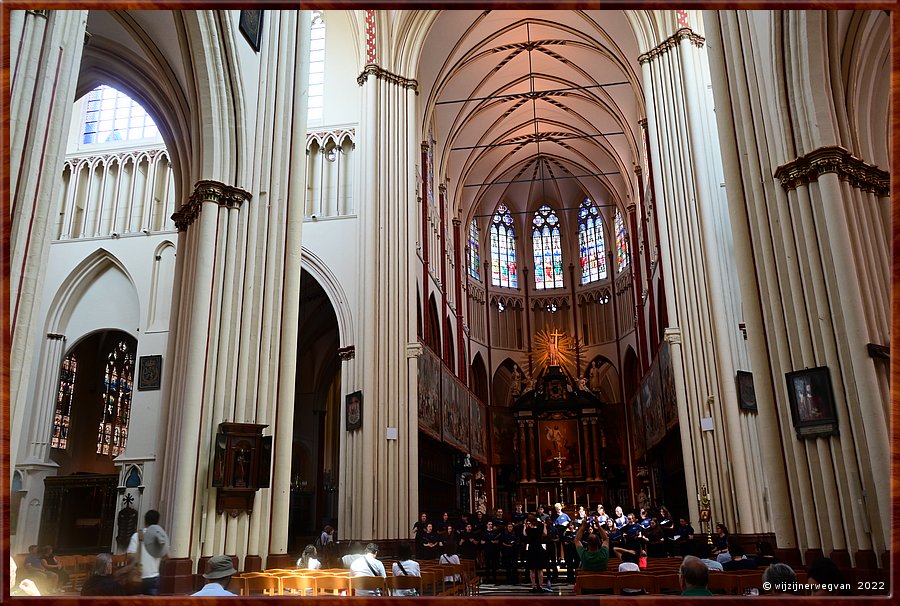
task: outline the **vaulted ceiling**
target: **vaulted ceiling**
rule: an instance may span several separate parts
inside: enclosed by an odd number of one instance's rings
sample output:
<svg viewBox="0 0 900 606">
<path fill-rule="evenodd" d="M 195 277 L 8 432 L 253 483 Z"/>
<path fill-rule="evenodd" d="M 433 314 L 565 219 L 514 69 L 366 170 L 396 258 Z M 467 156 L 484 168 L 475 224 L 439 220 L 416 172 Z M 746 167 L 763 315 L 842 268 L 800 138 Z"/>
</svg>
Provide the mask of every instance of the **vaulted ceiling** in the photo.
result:
<svg viewBox="0 0 900 606">
<path fill-rule="evenodd" d="M 452 202 L 464 220 L 491 214 L 499 201 L 505 201 L 514 212 L 532 211 L 546 201 L 558 209 L 576 207 L 586 195 L 599 204 L 619 203 L 636 196 L 634 167 L 640 163 L 640 119 L 644 117 L 637 41 L 624 11 L 444 11 L 437 17 L 427 37 L 417 73 L 427 125 L 435 142 L 434 169 L 437 180 L 446 179 Z"/>
</svg>

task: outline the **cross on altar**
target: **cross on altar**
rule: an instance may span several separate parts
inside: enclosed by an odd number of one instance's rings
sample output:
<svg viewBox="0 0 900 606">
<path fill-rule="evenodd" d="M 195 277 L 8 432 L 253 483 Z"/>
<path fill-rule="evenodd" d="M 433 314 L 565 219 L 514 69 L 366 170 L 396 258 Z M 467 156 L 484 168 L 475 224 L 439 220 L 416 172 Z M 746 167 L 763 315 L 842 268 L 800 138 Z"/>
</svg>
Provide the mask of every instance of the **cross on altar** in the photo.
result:
<svg viewBox="0 0 900 606">
<path fill-rule="evenodd" d="M 551 459 L 557 461 L 557 463 L 559 474 L 560 479 L 561 477 L 563 460 L 564 462 L 567 458 L 566 457 L 562 457 L 561 453 L 558 449 L 558 453 L 557 456 Z"/>
<path fill-rule="evenodd" d="M 554 332 L 549 335 L 553 339 L 549 346 L 549 366 L 557 366 L 559 363 L 558 356 L 559 358 L 559 338 L 564 335 L 554 328 Z"/>
</svg>

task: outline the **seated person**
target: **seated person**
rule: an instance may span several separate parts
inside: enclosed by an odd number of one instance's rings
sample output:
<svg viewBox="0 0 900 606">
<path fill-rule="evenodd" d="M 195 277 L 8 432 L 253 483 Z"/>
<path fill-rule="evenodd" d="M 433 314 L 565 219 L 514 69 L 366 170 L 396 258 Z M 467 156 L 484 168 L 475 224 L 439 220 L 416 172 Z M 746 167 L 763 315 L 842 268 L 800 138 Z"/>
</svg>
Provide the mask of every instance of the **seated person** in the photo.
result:
<svg viewBox="0 0 900 606">
<path fill-rule="evenodd" d="M 317 558 L 318 554 L 315 545 L 307 545 L 297 563 L 297 568 L 302 569 L 322 569 L 322 564 Z"/>
<path fill-rule="evenodd" d="M 386 571 L 382 562 L 377 559 L 378 547 L 375 543 L 370 543 L 366 545 L 364 556 L 353 561 L 350 567 L 350 577 L 361 576 L 381 577 L 386 578 Z M 354 592 L 360 596 L 377 596 L 382 594 L 379 590 L 365 590 L 359 589 Z"/>
<path fill-rule="evenodd" d="M 206 570 L 203 576 L 208 582 L 198 591 L 191 595 L 195 596 L 233 596 L 237 595 L 226 589 L 232 578 L 237 572 L 233 565 L 231 557 L 224 555 L 217 555 L 212 557 L 207 561 Z"/>
<path fill-rule="evenodd" d="M 29 546 L 29 554 L 24 561 L 24 576 L 32 580 L 34 583 L 44 595 L 48 595 L 57 589 L 58 585 L 58 577 L 53 571 L 45 570 L 42 563 L 42 559 L 36 544 Z"/>
<path fill-rule="evenodd" d="M 622 560 L 618 568 L 618 572 L 639 572 L 640 570 L 638 563 L 639 556 L 631 553 L 625 552 L 621 554 Z"/>
<path fill-rule="evenodd" d="M 85 596 L 118 596 L 127 595 L 127 592 L 113 575 L 112 560 L 111 554 L 107 553 L 97 554 L 93 567 L 91 576 L 87 579 L 82 587 L 80 595 Z"/>
<path fill-rule="evenodd" d="M 18 579 L 17 569 L 17 565 L 14 558 L 10 555 L 9 584 L 10 596 L 30 596 L 37 597 L 41 595 L 40 592 L 34 582 L 27 578 Z M 18 580 L 18 585 L 16 584 Z"/>
<path fill-rule="evenodd" d="M 718 523 L 716 526 L 716 535 L 713 540 L 713 548 L 711 552 L 713 558 L 722 563 L 727 562 L 730 558 L 728 547 L 729 538 L 726 526 L 722 523 Z"/>
<path fill-rule="evenodd" d="M 587 547 L 586 550 L 582 542 L 583 537 L 587 524 L 587 520 L 584 520 L 576 533 L 574 540 L 576 551 L 580 559 L 580 569 L 587 571 L 606 571 L 609 557 L 609 537 L 603 526 L 598 527 L 598 534 L 589 534 L 587 541 Z"/>
<path fill-rule="evenodd" d="M 44 570 L 56 574 L 58 578 L 57 583 L 57 587 L 63 587 L 67 585 L 69 580 L 69 576 L 57 559 L 56 559 L 52 545 L 45 545 L 41 550 L 41 564 Z"/>
<path fill-rule="evenodd" d="M 751 557 L 746 555 L 742 547 L 735 541 L 729 545 L 729 553 L 732 559 L 722 564 L 724 571 L 755 570 L 758 566 L 755 560 Z"/>
<path fill-rule="evenodd" d="M 412 550 L 409 544 L 404 542 L 399 545 L 398 552 L 398 561 L 393 564 L 392 569 L 393 576 L 410 576 L 421 577 L 421 571 L 419 563 L 412 559 Z M 392 595 L 397 596 L 414 596 L 418 595 L 418 590 L 414 589 L 394 589 Z"/>
</svg>

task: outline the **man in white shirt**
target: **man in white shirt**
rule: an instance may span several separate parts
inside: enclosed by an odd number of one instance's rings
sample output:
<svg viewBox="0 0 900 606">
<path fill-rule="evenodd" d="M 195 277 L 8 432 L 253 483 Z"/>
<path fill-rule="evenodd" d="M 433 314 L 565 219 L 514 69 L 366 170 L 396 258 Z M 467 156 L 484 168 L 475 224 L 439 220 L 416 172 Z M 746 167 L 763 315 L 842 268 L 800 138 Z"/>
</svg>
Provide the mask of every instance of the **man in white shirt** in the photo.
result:
<svg viewBox="0 0 900 606">
<path fill-rule="evenodd" d="M 155 510 L 148 510 L 145 515 L 145 528 L 133 534 L 126 551 L 129 554 L 135 554 L 140 550 L 140 560 L 142 572 L 142 584 L 141 593 L 145 595 L 159 595 L 159 570 L 160 560 L 168 554 L 169 539 L 163 528 L 159 526 L 160 514 Z"/>
<path fill-rule="evenodd" d="M 233 575 L 237 574 L 230 557 L 225 555 L 218 555 L 210 558 L 207 563 L 206 568 L 206 573 L 202 576 L 209 581 L 202 589 L 191 595 L 195 596 L 237 596 L 226 589 Z"/>
<path fill-rule="evenodd" d="M 353 561 L 350 567 L 351 577 L 356 576 L 370 576 L 374 577 L 379 576 L 386 578 L 386 571 L 382 562 L 377 559 L 378 547 L 373 543 L 369 543 L 366 547 L 364 556 Z M 379 591 L 367 590 L 357 590 L 356 595 L 380 595 Z"/>
</svg>

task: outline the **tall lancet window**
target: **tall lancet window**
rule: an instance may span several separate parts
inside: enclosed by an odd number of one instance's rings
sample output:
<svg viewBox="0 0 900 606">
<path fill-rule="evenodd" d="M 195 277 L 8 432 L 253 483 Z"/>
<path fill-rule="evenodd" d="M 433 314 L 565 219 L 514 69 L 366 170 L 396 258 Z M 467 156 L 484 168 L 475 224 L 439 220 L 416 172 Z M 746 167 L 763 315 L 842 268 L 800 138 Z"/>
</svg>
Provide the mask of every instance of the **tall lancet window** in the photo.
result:
<svg viewBox="0 0 900 606">
<path fill-rule="evenodd" d="M 627 243 L 627 239 L 624 222 L 620 211 L 616 209 L 614 222 L 616 238 L 617 262 L 617 272 L 623 271 L 628 265 L 630 260 Z"/>
<path fill-rule="evenodd" d="M 311 22 L 311 34 L 309 80 L 308 101 L 308 121 L 322 120 L 323 116 L 325 57 L 325 24 L 323 11 L 315 9 L 312 13 Z"/>
<path fill-rule="evenodd" d="M 101 396 L 104 407 L 97 438 L 97 454 L 117 456 L 124 451 L 127 443 L 128 427 L 133 386 L 133 377 L 135 361 L 134 354 L 125 341 L 119 341 L 108 355 L 104 376 L 104 388 Z"/>
<path fill-rule="evenodd" d="M 51 438 L 51 448 L 66 449 L 74 392 L 77 367 L 77 361 L 74 355 L 70 354 L 64 358 L 60 375 Z"/>
<path fill-rule="evenodd" d="M 86 98 L 82 144 L 94 144 L 155 138 L 159 137 L 159 132 L 153 120 L 139 104 L 123 93 L 106 85 L 101 85 L 89 92 Z"/>
<path fill-rule="evenodd" d="M 582 285 L 587 284 L 607 277 L 605 246 L 603 232 L 603 224 L 598 207 L 587 197 L 582 203 L 579 212 L 579 239 L 582 279 Z"/>
<path fill-rule="evenodd" d="M 558 217 L 548 205 L 542 205 L 535 214 L 533 221 L 533 230 L 532 234 L 535 269 L 535 289 L 541 289 L 558 288 L 563 286 L 561 241 Z"/>
<path fill-rule="evenodd" d="M 480 273 L 480 267 L 479 229 L 474 219 L 470 224 L 470 228 L 468 234 L 467 257 L 468 271 L 469 275 L 477 280 L 481 280 Z"/>
<path fill-rule="evenodd" d="M 498 286 L 517 288 L 517 269 L 515 243 L 515 236 L 512 216 L 505 204 L 500 203 L 492 219 L 490 236 L 491 242 L 492 284 Z"/>
</svg>

